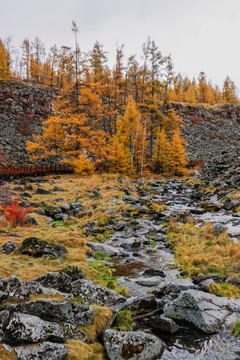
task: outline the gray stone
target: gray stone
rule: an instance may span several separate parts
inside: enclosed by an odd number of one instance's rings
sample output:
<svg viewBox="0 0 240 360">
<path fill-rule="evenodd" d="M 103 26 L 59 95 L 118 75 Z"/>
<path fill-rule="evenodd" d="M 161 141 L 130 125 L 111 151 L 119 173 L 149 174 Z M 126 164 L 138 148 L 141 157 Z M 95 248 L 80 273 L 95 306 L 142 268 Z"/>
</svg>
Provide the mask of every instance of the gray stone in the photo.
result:
<svg viewBox="0 0 240 360">
<path fill-rule="evenodd" d="M 179 329 L 177 324 L 171 319 L 163 316 L 164 315 L 154 315 L 156 316 L 152 316 L 149 318 L 143 319 L 143 323 L 149 327 L 150 327 L 155 330 L 170 334 L 174 334 L 174 333 L 178 332 Z"/>
<path fill-rule="evenodd" d="M 115 256 L 118 255 L 119 251 L 117 248 L 104 244 L 100 243 L 90 242 L 85 243 L 94 251 L 92 252 L 101 252 L 111 257 L 111 256 Z"/>
<path fill-rule="evenodd" d="M 110 360 L 126 360 L 124 359 L 133 360 L 151 360 L 155 357 L 161 355 L 164 349 L 164 343 L 160 339 L 153 335 L 147 334 L 141 331 L 132 331 L 126 332 L 120 331 L 116 331 L 108 329 L 104 335 L 104 345 L 106 349 L 108 356 Z"/>
<path fill-rule="evenodd" d="M 72 292 L 74 296 L 80 297 L 84 304 L 90 305 L 93 304 L 110 307 L 114 307 L 114 306 L 125 302 L 125 298 L 114 291 L 98 285 L 93 282 L 89 280 L 78 280 L 72 283 Z"/>
<path fill-rule="evenodd" d="M 49 342 L 45 342 L 37 345 L 34 347 L 21 346 L 15 348 L 15 352 L 17 355 L 19 360 L 65 360 L 67 356 L 68 352 L 68 349 L 66 345 Z"/>
<path fill-rule="evenodd" d="M 9 241 L 3 245 L 0 249 L 0 252 L 7 254 L 9 254 L 19 249 L 18 245 L 15 243 L 11 241 Z"/>
<path fill-rule="evenodd" d="M 5 334 L 6 342 L 11 345 L 18 344 L 24 342 L 30 342 L 34 343 L 42 341 L 48 340 L 56 342 L 64 342 L 66 338 L 66 335 L 63 327 L 58 324 L 53 322 L 45 321 L 36 316 L 26 314 L 18 313 L 14 313 L 11 317 L 9 322 L 5 330 Z"/>
<path fill-rule="evenodd" d="M 10 277 L 5 291 L 7 294 L 9 298 L 24 300 L 24 299 L 28 298 L 28 297 L 30 293 L 29 289 L 26 283 L 14 275 L 10 275 L 12 276 Z"/>
<path fill-rule="evenodd" d="M 80 305 L 74 304 L 70 302 L 65 301 L 63 302 L 59 301 L 55 301 L 47 299 L 42 299 L 37 301 L 31 302 L 27 302 L 23 304 L 13 304 L 8 306 L 7 309 L 12 312 L 17 312 L 37 316 L 46 321 L 50 319 L 54 322 L 63 323 L 69 323 L 75 326 L 85 325 L 84 326 L 90 325 L 93 321 L 94 315 L 94 309 L 85 305 Z"/>
<path fill-rule="evenodd" d="M 144 276 L 139 278 L 135 281 L 139 284 L 143 286 L 157 286 L 160 282 L 164 281 L 161 279 L 163 278 L 158 276 L 144 277 Z"/>
<path fill-rule="evenodd" d="M 148 268 L 150 269 L 146 269 L 143 274 L 145 277 L 145 275 L 150 277 L 151 276 L 159 276 L 165 278 L 166 276 L 166 275 L 163 270 L 159 269 L 158 269 Z"/>
<path fill-rule="evenodd" d="M 221 326 L 224 322 L 226 318 L 230 313 L 227 306 L 228 302 L 227 299 L 223 298 L 207 293 L 201 291 L 193 290 L 189 290 L 184 292 L 175 300 L 168 304 L 164 308 L 164 315 L 173 319 L 179 319 L 184 320 L 192 324 L 204 332 L 209 333 L 215 333 L 220 331 Z"/>
</svg>

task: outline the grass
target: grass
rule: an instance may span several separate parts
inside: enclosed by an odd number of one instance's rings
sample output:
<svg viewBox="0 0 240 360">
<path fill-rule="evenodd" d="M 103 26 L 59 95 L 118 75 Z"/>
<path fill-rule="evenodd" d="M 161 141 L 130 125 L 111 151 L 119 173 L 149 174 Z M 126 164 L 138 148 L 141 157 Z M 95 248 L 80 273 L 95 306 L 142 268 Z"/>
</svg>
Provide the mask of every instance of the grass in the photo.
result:
<svg viewBox="0 0 240 360">
<path fill-rule="evenodd" d="M 88 343 L 92 343 L 97 340 L 98 336 L 101 334 L 109 327 L 110 321 L 112 317 L 112 312 L 110 308 L 93 305 L 94 311 L 94 318 L 93 323 L 92 325 L 84 326 L 80 326 L 79 328 L 86 333 L 87 337 L 87 341 Z"/>
<path fill-rule="evenodd" d="M 99 343 L 89 344 L 84 343 L 79 340 L 67 340 L 66 344 L 69 350 L 68 357 L 67 355 L 67 360 L 80 360 L 78 359 L 85 360 L 104 360 L 104 350 L 103 346 Z"/>
<path fill-rule="evenodd" d="M 168 237 L 171 246 L 175 251 L 175 261 L 177 266 L 183 269 L 183 271 L 189 271 L 190 278 L 207 273 L 216 273 L 224 280 L 229 276 L 235 278 L 239 278 L 240 266 L 240 243 L 234 243 L 230 238 L 227 233 L 223 233 L 219 236 L 215 236 L 213 227 L 209 222 L 200 227 L 187 223 L 181 226 L 172 220 L 169 225 L 168 230 L 169 230 Z M 233 285 L 224 283 L 211 288 L 212 292 L 218 293 L 227 297 L 240 297 L 239 288 Z"/>
<path fill-rule="evenodd" d="M 133 321 L 132 319 L 132 315 L 131 311 L 127 310 L 121 310 L 117 315 L 113 323 L 113 328 L 116 330 L 128 331 L 132 330 Z"/>
<path fill-rule="evenodd" d="M 232 333 L 236 336 L 239 336 L 240 334 L 240 320 L 236 321 L 236 322 L 232 324 L 230 331 Z"/>
</svg>

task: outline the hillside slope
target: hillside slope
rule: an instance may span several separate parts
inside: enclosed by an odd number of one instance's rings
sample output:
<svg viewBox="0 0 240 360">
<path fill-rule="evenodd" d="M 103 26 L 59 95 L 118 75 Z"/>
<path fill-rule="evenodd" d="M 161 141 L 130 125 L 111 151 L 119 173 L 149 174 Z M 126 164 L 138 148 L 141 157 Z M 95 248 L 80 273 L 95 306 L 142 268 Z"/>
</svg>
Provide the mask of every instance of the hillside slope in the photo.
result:
<svg viewBox="0 0 240 360">
<path fill-rule="evenodd" d="M 57 91 L 49 87 L 31 85 L 27 83 L 19 82 L 11 82 L 0 86 L 0 148 L 0 161 L 7 163 L 11 162 L 17 164 L 25 164 L 29 162 L 29 158 L 26 149 L 26 141 L 31 139 L 32 133 L 41 134 L 42 122 L 53 112 L 53 104 Z M 232 152 L 240 143 L 240 106 L 215 105 L 193 106 L 188 106 L 180 104 L 173 104 L 171 105 L 179 116 L 183 118 L 185 126 L 182 132 L 188 143 L 188 161 L 194 161 L 209 160 L 216 156 L 223 151 Z"/>
</svg>

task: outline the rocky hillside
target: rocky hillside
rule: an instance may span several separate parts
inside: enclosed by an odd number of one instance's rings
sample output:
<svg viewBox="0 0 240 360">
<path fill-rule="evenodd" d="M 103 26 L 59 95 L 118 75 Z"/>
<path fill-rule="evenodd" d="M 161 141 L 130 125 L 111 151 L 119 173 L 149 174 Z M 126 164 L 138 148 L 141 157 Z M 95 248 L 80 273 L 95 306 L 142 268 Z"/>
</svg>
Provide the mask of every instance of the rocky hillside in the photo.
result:
<svg viewBox="0 0 240 360">
<path fill-rule="evenodd" d="M 240 106 L 220 106 L 216 105 L 212 106 L 208 105 L 191 107 L 192 106 L 183 106 L 180 104 L 174 104 L 173 107 L 178 114 L 184 121 L 185 128 L 183 130 L 183 134 L 188 143 L 188 159 L 191 161 L 207 160 L 211 159 L 223 151 L 231 152 L 239 146 L 240 142 Z"/>
<path fill-rule="evenodd" d="M 52 88 L 44 86 L 36 86 L 21 82 L 11 82 L 0 86 L 0 147 L 0 161 L 9 160 L 16 164 L 26 164 L 29 160 L 25 145 L 26 141 L 31 139 L 33 133 L 37 134 L 41 133 L 42 123 L 52 112 L 52 106 L 56 93 Z M 185 125 L 183 130 L 183 134 L 189 144 L 188 149 L 188 161 L 209 160 L 224 150 L 232 152 L 240 143 L 240 107 L 211 105 L 199 106 L 184 106 L 180 104 L 171 104 L 177 114 L 183 118 Z"/>
<path fill-rule="evenodd" d="M 49 87 L 34 86 L 27 83 L 16 82 L 12 82 L 2 85 L 0 88 L 0 143 L 1 149 L 0 158 L 4 161 L 11 161 L 16 164 L 26 164 L 29 160 L 26 150 L 26 141 L 31 139 L 32 134 L 39 134 L 41 131 L 42 123 L 52 112 L 52 105 L 55 95 L 55 91 Z"/>
</svg>

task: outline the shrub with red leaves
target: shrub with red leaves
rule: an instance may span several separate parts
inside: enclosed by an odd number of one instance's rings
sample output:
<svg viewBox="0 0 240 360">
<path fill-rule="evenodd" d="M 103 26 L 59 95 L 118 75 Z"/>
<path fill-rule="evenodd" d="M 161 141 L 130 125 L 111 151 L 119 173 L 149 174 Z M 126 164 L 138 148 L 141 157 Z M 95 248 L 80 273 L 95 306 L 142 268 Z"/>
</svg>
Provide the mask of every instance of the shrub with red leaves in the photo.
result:
<svg viewBox="0 0 240 360">
<path fill-rule="evenodd" d="M 12 203 L 4 208 L 3 213 L 3 214 L 7 221 L 9 223 L 13 226 L 21 225 L 22 227 L 24 223 L 25 223 L 27 214 L 31 213 L 33 209 L 29 208 L 23 208 L 16 202 L 12 202 Z"/>
</svg>

